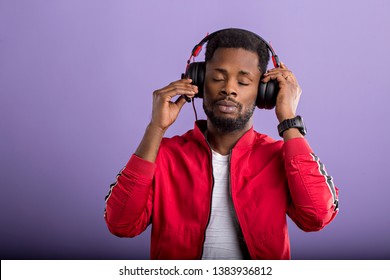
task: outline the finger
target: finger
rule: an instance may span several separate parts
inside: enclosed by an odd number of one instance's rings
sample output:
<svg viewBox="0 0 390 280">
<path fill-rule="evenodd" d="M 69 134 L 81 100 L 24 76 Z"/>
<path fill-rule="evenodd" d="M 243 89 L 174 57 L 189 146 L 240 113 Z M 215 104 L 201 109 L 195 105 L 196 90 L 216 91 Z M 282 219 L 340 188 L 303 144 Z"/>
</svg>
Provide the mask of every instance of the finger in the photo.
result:
<svg viewBox="0 0 390 280">
<path fill-rule="evenodd" d="M 188 84 L 192 83 L 192 79 L 188 78 L 182 78 L 184 79 L 177 80 L 170 83 L 171 84 L 183 82 L 181 83 L 190 83 Z"/>
<path fill-rule="evenodd" d="M 180 111 L 181 109 L 187 101 L 185 100 L 184 96 L 180 96 L 175 102 L 175 103 L 179 108 Z"/>
<path fill-rule="evenodd" d="M 169 91 L 173 89 L 175 89 L 178 91 L 192 91 L 197 92 L 198 90 L 197 86 L 192 84 L 180 81 L 176 81 L 178 82 L 174 82 L 159 90 L 159 91 L 164 92 Z"/>
<path fill-rule="evenodd" d="M 180 80 L 179 80 L 172 82 L 164 87 L 157 90 L 155 91 L 163 91 L 168 90 L 175 87 L 185 87 L 190 88 L 197 87 L 191 84 L 192 80 L 190 79 L 182 79 Z"/>
<path fill-rule="evenodd" d="M 169 83 L 171 84 L 168 85 L 179 84 L 190 84 L 192 83 L 192 79 L 188 78 L 184 78 L 179 80 Z"/>
<path fill-rule="evenodd" d="M 286 65 L 282 62 L 280 62 L 280 68 L 284 69 L 288 69 Z"/>
<path fill-rule="evenodd" d="M 273 73 L 287 73 L 292 74 L 292 73 L 289 69 L 285 68 L 274 68 L 269 70 L 265 73 L 264 74 L 265 76 Z"/>
<path fill-rule="evenodd" d="M 283 77 L 287 80 L 292 81 L 296 81 L 296 78 L 294 74 L 289 70 L 288 70 L 277 68 L 278 69 L 273 69 L 269 71 L 262 76 L 265 78 L 270 77 L 270 79 L 276 79 L 278 75 L 279 77 L 280 75 Z M 265 79 L 268 81 L 269 81 L 269 79 Z M 262 80 L 263 82 L 263 79 Z"/>
<path fill-rule="evenodd" d="M 171 98 L 178 95 L 186 95 L 190 97 L 192 97 L 197 93 L 197 89 L 196 89 L 193 87 L 189 87 L 181 85 L 173 85 L 162 89 L 155 92 L 155 95 L 165 98 L 166 97 Z"/>
<path fill-rule="evenodd" d="M 280 83 L 285 83 L 290 79 L 291 82 L 293 80 L 289 77 L 291 76 L 286 75 L 281 72 L 275 72 L 273 73 L 269 73 L 268 75 L 264 75 L 264 77 L 261 81 L 265 83 L 270 81 L 271 80 L 276 80 Z"/>
<path fill-rule="evenodd" d="M 280 62 L 280 67 L 277 67 L 269 70 L 263 75 L 266 75 L 268 73 L 278 72 L 282 71 L 286 71 L 291 72 L 283 62 Z"/>
<path fill-rule="evenodd" d="M 194 86 L 177 85 L 173 85 L 162 89 L 158 90 L 158 92 L 163 93 L 173 91 L 182 92 L 186 92 L 186 93 L 190 92 L 195 93 L 197 92 L 197 88 L 193 87 Z"/>
<path fill-rule="evenodd" d="M 194 96 L 197 92 L 192 89 L 180 88 L 173 88 L 171 89 L 170 89 L 163 91 L 159 93 L 162 96 L 168 96 L 173 97 L 179 95 L 185 95 L 190 97 L 194 97 Z"/>
</svg>

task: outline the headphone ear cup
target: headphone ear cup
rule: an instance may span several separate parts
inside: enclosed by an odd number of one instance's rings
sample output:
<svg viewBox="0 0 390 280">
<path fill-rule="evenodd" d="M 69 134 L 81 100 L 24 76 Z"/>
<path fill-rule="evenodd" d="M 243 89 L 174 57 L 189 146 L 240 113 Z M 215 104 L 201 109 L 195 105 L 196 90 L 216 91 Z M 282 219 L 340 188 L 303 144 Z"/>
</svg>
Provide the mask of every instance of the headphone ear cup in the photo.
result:
<svg viewBox="0 0 390 280">
<path fill-rule="evenodd" d="M 266 83 L 260 82 L 259 85 L 258 94 L 256 102 L 257 107 L 261 109 L 273 109 L 276 105 L 276 100 L 279 89 L 278 82 L 275 80 L 270 80 L 270 81 Z"/>
<path fill-rule="evenodd" d="M 198 94 L 194 95 L 196 96 L 194 97 L 203 98 L 204 85 L 205 71 L 205 62 L 194 62 L 190 64 L 189 63 L 188 69 L 186 73 L 186 77 L 192 79 L 192 84 L 197 86 L 198 88 Z"/>
<path fill-rule="evenodd" d="M 265 94 L 267 86 L 267 83 L 264 83 L 260 81 L 259 85 L 257 98 L 256 103 L 257 107 L 260 109 L 264 109 L 265 107 Z M 262 79 L 263 77 L 259 78 Z"/>
</svg>

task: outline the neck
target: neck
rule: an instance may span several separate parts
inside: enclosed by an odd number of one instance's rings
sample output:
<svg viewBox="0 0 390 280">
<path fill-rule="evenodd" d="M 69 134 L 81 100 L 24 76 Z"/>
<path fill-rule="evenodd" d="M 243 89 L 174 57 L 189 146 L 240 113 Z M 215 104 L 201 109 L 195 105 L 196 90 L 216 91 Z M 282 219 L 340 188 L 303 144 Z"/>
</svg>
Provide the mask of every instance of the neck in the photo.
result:
<svg viewBox="0 0 390 280">
<path fill-rule="evenodd" d="M 226 133 L 221 132 L 216 128 L 212 124 L 208 119 L 207 124 L 207 139 L 212 149 L 220 154 L 225 155 L 229 154 L 231 150 L 239 140 L 252 126 L 252 121 L 249 121 L 243 129 L 231 132 L 224 132 Z"/>
</svg>

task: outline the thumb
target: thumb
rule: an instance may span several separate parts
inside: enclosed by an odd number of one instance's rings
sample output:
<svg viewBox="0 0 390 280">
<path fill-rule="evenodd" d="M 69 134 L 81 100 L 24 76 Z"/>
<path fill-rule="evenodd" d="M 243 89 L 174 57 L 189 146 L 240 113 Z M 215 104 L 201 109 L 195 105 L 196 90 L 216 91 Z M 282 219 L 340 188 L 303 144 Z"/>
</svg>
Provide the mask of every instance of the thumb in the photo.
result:
<svg viewBox="0 0 390 280">
<path fill-rule="evenodd" d="M 187 104 L 187 102 L 184 96 L 180 96 L 175 102 L 175 103 L 178 107 L 180 111 L 186 102 Z"/>
</svg>

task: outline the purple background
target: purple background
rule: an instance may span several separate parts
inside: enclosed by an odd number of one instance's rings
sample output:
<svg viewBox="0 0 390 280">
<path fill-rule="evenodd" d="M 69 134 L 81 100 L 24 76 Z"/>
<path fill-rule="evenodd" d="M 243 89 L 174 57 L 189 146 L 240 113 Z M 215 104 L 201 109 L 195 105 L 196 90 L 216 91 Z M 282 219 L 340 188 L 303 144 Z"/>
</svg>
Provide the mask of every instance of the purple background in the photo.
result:
<svg viewBox="0 0 390 280">
<path fill-rule="evenodd" d="M 385 0 L 355 1 L 328 0 L 324 1 L 230 1 L 199 0 L 195 1 L 152 1 L 42 0 L 28 1 L 0 0 L 0 158 L 1 162 L 0 231 L 0 259 L 149 259 L 150 229 L 134 239 L 122 239 L 109 234 L 103 218 L 104 199 L 110 185 L 139 143 L 151 114 L 151 92 L 180 77 L 193 46 L 209 32 L 228 27 L 238 27 L 252 30 L 270 41 L 281 59 L 294 71 L 303 89 L 303 93 L 298 111 L 306 120 L 309 141 L 340 189 L 340 213 L 333 223 L 318 233 L 304 233 L 289 223 L 293 259 L 390 259 L 389 146 L 389 95 L 390 2 Z M 273 111 L 255 111 L 255 129 L 275 137 L 277 121 Z M 191 106 L 187 105 L 166 136 L 181 134 L 193 127 L 194 116 Z M 200 101 L 196 99 L 199 116 L 204 116 Z"/>
</svg>

